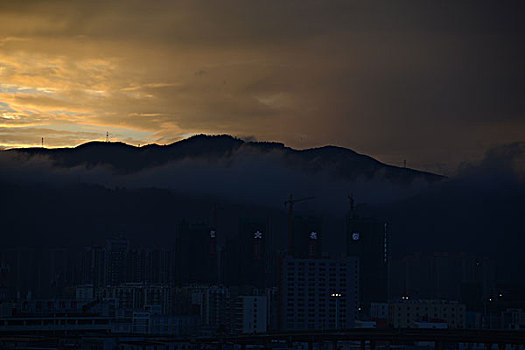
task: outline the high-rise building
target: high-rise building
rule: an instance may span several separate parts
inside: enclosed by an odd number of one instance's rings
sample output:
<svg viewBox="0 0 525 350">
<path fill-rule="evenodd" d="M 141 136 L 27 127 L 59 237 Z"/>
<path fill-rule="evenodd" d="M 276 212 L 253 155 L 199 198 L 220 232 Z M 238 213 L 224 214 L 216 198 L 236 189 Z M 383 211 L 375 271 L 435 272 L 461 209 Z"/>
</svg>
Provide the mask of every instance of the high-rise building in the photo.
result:
<svg viewBox="0 0 525 350">
<path fill-rule="evenodd" d="M 291 255 L 295 257 L 302 258 L 308 257 L 309 258 L 315 258 L 322 255 L 321 237 L 323 228 L 322 222 L 318 217 L 308 216 L 296 216 L 293 220 L 293 242 Z"/>
<path fill-rule="evenodd" d="M 88 302 L 93 300 L 95 296 L 95 293 L 94 288 L 92 284 L 86 284 L 82 285 L 79 285 L 75 287 L 75 295 L 77 300 L 81 302 Z"/>
<path fill-rule="evenodd" d="M 175 258 L 173 249 L 129 249 L 129 243 L 126 239 L 108 240 L 108 242 L 105 247 L 95 246 L 85 248 L 80 255 L 79 275 L 77 284 L 92 284 L 95 289 L 105 286 L 112 285 L 118 285 L 124 283 L 148 283 L 152 284 L 167 283 L 173 283 L 175 275 Z"/>
<path fill-rule="evenodd" d="M 14 299 L 23 296 L 36 289 L 35 281 L 39 281 L 38 264 L 36 260 L 36 255 L 34 249 L 20 247 L 2 251 L 2 260 L 5 264 L 5 268 L 9 273 L 5 277 L 5 284 L 7 289 L 8 299 Z"/>
<path fill-rule="evenodd" d="M 229 285 L 237 286 L 244 285 L 248 285 L 260 288 L 270 285 L 271 274 L 273 269 L 272 258 L 269 248 L 269 241 L 270 237 L 266 218 L 261 218 L 249 219 L 245 218 L 239 222 L 239 232 L 238 236 L 227 241 L 224 253 L 224 282 Z"/>
<path fill-rule="evenodd" d="M 124 312 L 131 313 L 132 311 L 143 310 L 146 306 L 157 305 L 160 307 L 162 314 L 169 314 L 171 311 L 173 306 L 172 299 L 172 290 L 168 285 L 158 284 L 130 283 L 126 283 L 118 285 L 108 286 L 100 288 L 96 291 L 96 299 L 114 299 L 118 300 L 118 308 Z"/>
<path fill-rule="evenodd" d="M 267 331 L 268 317 L 268 302 L 266 294 L 262 296 L 253 295 L 249 296 L 238 296 L 235 301 L 234 316 L 234 333 L 264 333 Z"/>
<path fill-rule="evenodd" d="M 367 313 L 372 302 L 384 302 L 388 301 L 388 268 L 389 260 L 387 224 L 372 218 L 361 217 L 352 209 L 347 216 L 347 256 L 358 257 L 360 269 L 359 273 L 360 283 L 360 307 Z"/>
<path fill-rule="evenodd" d="M 125 268 L 126 272 L 125 281 L 128 282 L 141 282 L 146 281 L 146 267 L 147 251 L 144 249 L 130 249 L 126 256 L 126 261 Z"/>
<path fill-rule="evenodd" d="M 465 305 L 455 302 L 451 302 L 440 300 L 416 300 L 404 299 L 397 302 L 389 304 L 389 322 L 391 327 L 398 328 L 417 327 L 416 323 L 420 322 L 433 323 L 446 323 L 448 328 L 465 328 L 466 314 L 466 310 Z"/>
<path fill-rule="evenodd" d="M 0 263 L 0 303 L 7 301 L 8 297 L 8 286 L 7 284 L 9 271 L 9 267 L 4 263 Z"/>
<path fill-rule="evenodd" d="M 222 330 L 227 330 L 230 325 L 231 306 L 230 291 L 228 288 L 221 286 L 202 286 L 195 288 L 192 294 L 192 304 L 198 307 L 202 325 L 206 328 L 208 328 L 213 331 Z"/>
<path fill-rule="evenodd" d="M 102 286 L 106 285 L 106 256 L 104 248 L 100 246 L 92 246 L 86 248 L 81 252 L 80 283 L 83 284 L 93 284 L 95 289 Z"/>
<path fill-rule="evenodd" d="M 150 283 L 169 283 L 174 282 L 175 258 L 174 253 L 172 249 L 149 249 L 145 255 L 145 268 L 144 266 L 145 275 L 143 281 Z"/>
<path fill-rule="evenodd" d="M 184 221 L 179 224 L 176 236 L 175 251 L 176 270 L 175 272 L 177 285 L 183 285 L 187 283 L 206 283 L 212 281 L 216 281 L 218 277 L 217 258 L 216 254 L 211 254 L 210 247 L 211 247 L 210 240 L 215 238 L 216 232 L 208 223 L 189 223 Z"/>
<path fill-rule="evenodd" d="M 107 246 L 105 251 L 106 259 L 105 258 L 106 266 L 106 276 L 105 280 L 106 284 L 111 285 L 117 285 L 124 282 L 126 273 L 125 268 L 126 257 L 129 250 L 129 240 L 123 237 L 116 237 L 107 241 Z"/>
<path fill-rule="evenodd" d="M 284 257 L 281 263 L 279 292 L 280 296 L 280 329 L 285 330 L 296 330 L 349 328 L 353 326 L 357 314 L 359 291 L 359 262 L 357 258 L 351 257 L 336 259 L 323 258 L 313 259 L 305 259 L 289 257 Z"/>
<path fill-rule="evenodd" d="M 66 249 L 60 248 L 36 247 L 19 247 L 0 251 L 0 263 L 3 267 L 4 272 L 1 283 L 6 289 L 6 292 L 9 299 L 13 299 L 26 295 L 30 293 L 34 296 L 46 298 L 51 296 L 60 297 L 65 296 L 67 287 L 77 282 L 78 275 L 74 269 L 77 265 L 72 253 Z"/>
</svg>

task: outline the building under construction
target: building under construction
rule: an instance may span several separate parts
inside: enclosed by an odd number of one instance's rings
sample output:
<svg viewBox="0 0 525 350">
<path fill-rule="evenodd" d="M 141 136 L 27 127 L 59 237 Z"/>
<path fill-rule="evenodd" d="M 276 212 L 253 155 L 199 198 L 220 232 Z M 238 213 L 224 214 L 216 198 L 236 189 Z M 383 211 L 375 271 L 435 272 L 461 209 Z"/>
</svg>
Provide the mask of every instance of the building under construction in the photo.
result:
<svg viewBox="0 0 525 350">
<path fill-rule="evenodd" d="M 387 223 L 373 218 L 361 216 L 354 208 L 353 199 L 351 198 L 350 210 L 347 215 L 346 220 L 347 256 L 359 258 L 360 298 L 360 306 L 364 313 L 368 311 L 371 302 L 388 302 L 388 278 L 389 250 L 388 227 Z"/>
</svg>

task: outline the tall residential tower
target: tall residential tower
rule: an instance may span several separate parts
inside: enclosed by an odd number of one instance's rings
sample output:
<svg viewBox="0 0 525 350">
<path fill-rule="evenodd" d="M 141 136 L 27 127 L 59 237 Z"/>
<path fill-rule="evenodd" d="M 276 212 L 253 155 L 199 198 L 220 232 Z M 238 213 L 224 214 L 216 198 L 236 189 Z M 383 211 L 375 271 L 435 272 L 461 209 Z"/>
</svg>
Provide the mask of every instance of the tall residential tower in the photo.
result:
<svg viewBox="0 0 525 350">
<path fill-rule="evenodd" d="M 347 256 L 352 257 L 358 257 L 360 269 L 359 273 L 360 283 L 360 307 L 366 312 L 369 308 L 371 302 L 388 302 L 388 266 L 389 262 L 388 237 L 388 228 L 387 223 L 371 218 L 362 217 L 357 214 L 353 207 L 353 202 L 347 217 Z"/>
</svg>

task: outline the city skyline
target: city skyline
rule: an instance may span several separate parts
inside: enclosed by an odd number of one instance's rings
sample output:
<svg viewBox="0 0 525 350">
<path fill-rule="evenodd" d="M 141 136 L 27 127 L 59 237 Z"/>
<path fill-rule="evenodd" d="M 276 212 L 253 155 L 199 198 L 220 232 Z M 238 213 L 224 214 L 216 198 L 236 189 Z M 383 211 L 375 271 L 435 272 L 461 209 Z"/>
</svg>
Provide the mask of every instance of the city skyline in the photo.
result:
<svg viewBox="0 0 525 350">
<path fill-rule="evenodd" d="M 525 206 L 525 2 L 517 0 L 330 0 L 259 1 L 255 0 L 0 0 L 0 348 L 56 349 L 227 350 L 480 349 L 525 349 L 525 232 L 522 225 Z"/>
</svg>

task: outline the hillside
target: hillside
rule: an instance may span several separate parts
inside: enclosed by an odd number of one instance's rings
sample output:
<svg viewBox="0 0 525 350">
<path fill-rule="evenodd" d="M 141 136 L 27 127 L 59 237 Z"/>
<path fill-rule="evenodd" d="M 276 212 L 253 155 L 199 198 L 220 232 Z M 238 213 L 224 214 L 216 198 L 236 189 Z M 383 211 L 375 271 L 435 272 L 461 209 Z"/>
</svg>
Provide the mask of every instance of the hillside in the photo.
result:
<svg viewBox="0 0 525 350">
<path fill-rule="evenodd" d="M 122 174 L 135 172 L 149 168 L 161 166 L 171 162 L 186 160 L 203 160 L 215 162 L 223 160 L 233 163 L 236 159 L 252 156 L 256 158 L 262 155 L 271 156 L 274 162 L 290 167 L 295 170 L 310 172 L 317 172 L 328 171 L 333 175 L 339 178 L 350 180 L 361 178 L 371 179 L 380 176 L 397 183 L 403 183 L 407 184 L 416 179 L 422 179 L 429 182 L 441 181 L 442 176 L 426 172 L 392 166 L 382 163 L 369 156 L 363 155 L 342 147 L 330 146 L 301 150 L 297 150 L 287 147 L 280 143 L 260 142 L 248 142 L 226 135 L 214 136 L 198 135 L 193 137 L 164 146 L 154 144 L 137 147 L 122 143 L 90 142 L 71 148 L 48 149 L 42 148 L 30 148 L 14 149 L 7 151 L 33 156 L 37 155 L 49 157 L 55 166 L 62 167 L 73 167 L 83 165 L 88 167 L 103 166 L 110 166 L 114 172 Z"/>
</svg>

